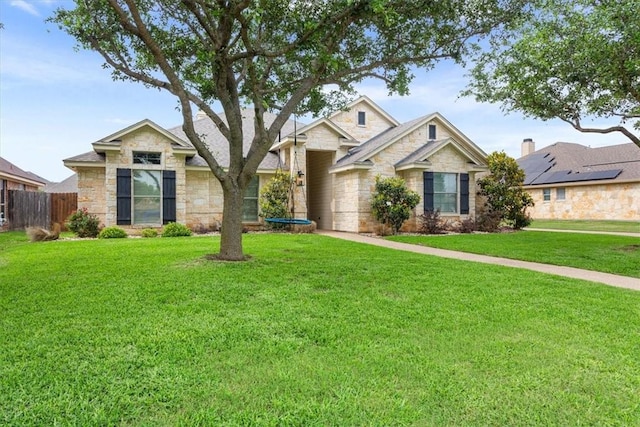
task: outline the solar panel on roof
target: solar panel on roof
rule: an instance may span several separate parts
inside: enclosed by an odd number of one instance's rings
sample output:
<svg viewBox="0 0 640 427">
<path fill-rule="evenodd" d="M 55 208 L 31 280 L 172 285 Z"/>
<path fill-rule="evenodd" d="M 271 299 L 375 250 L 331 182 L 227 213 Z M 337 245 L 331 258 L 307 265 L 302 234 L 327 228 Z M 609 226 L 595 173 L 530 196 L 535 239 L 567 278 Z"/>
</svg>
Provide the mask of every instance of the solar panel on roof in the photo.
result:
<svg viewBox="0 0 640 427">
<path fill-rule="evenodd" d="M 560 171 L 549 173 L 545 173 L 541 175 L 530 184 L 537 185 L 559 183 L 577 182 L 610 179 L 617 177 L 622 171 L 622 169 L 614 169 L 610 170 L 578 173 L 571 173 L 571 171 Z"/>
</svg>

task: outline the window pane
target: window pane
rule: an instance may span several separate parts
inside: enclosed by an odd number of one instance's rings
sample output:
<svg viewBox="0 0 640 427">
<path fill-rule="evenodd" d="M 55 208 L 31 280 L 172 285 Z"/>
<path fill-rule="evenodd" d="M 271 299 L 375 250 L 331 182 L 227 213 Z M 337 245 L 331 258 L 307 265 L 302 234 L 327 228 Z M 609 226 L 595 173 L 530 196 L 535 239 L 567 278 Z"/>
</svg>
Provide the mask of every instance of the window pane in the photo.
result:
<svg viewBox="0 0 640 427">
<path fill-rule="evenodd" d="M 565 188 L 557 188 L 556 193 L 556 199 L 559 200 L 565 200 Z"/>
<path fill-rule="evenodd" d="M 259 187 L 259 180 L 258 176 L 254 176 L 251 181 L 248 185 L 245 191 L 245 198 L 248 197 L 258 197 Z"/>
<path fill-rule="evenodd" d="M 134 224 L 159 224 L 161 221 L 161 171 L 133 170 L 133 220 Z"/>
<path fill-rule="evenodd" d="M 434 196 L 434 208 L 439 209 L 441 213 L 457 213 L 457 193 L 435 193 Z"/>
<path fill-rule="evenodd" d="M 358 125 L 364 126 L 366 123 L 366 113 L 364 112 L 358 112 Z"/>
<path fill-rule="evenodd" d="M 258 221 L 258 204 L 259 182 L 259 176 L 255 176 L 249 184 L 245 191 L 245 195 L 243 203 L 243 207 L 242 220 L 252 222 Z"/>
<path fill-rule="evenodd" d="M 161 205 L 159 197 L 136 197 L 134 200 L 134 224 L 160 224 L 160 209 Z"/>
<path fill-rule="evenodd" d="M 441 213 L 458 213 L 458 187 L 457 183 L 458 177 L 456 173 L 434 173 L 434 209 L 439 209 Z"/>
<path fill-rule="evenodd" d="M 431 140 L 435 140 L 436 138 L 436 126 L 434 125 L 429 125 L 428 128 L 428 139 Z"/>
<path fill-rule="evenodd" d="M 161 153 L 133 152 L 133 164 L 154 164 L 158 165 L 161 164 Z"/>
<path fill-rule="evenodd" d="M 258 203 L 257 199 L 245 199 L 243 203 L 243 209 L 242 220 L 245 221 L 253 222 L 258 220 Z"/>
<path fill-rule="evenodd" d="M 134 182 L 134 186 L 133 191 L 135 196 L 153 196 L 151 195 L 159 196 L 161 188 L 161 172 L 157 171 L 135 170 L 133 174 Z"/>
<path fill-rule="evenodd" d="M 551 190 L 549 189 L 543 189 L 543 201 L 550 201 Z"/>
<path fill-rule="evenodd" d="M 434 173 L 434 192 L 439 193 L 457 193 L 457 174 L 447 173 Z"/>
</svg>

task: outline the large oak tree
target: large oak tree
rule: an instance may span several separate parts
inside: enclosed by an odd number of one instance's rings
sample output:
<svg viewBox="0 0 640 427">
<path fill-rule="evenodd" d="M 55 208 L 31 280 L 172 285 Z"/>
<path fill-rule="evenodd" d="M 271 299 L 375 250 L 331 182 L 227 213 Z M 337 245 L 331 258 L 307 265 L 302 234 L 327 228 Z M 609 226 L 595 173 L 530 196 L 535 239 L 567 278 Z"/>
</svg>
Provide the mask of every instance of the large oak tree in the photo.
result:
<svg viewBox="0 0 640 427">
<path fill-rule="evenodd" d="M 294 113 L 319 113 L 344 105 L 344 94 L 353 94 L 353 85 L 367 78 L 383 79 L 391 93 L 406 94 L 412 75 L 412 67 L 428 69 L 441 59 L 461 60 L 473 41 L 501 29 L 516 16 L 522 16 L 524 0 L 435 1 L 403 0 L 75 0 L 74 9 L 58 9 L 51 20 L 78 40 L 80 46 L 100 53 L 116 79 L 127 79 L 170 92 L 179 100 L 184 132 L 221 184 L 224 200 L 220 258 L 228 260 L 243 260 L 241 215 L 244 191 L 287 119 Z M 230 164 L 224 168 L 195 131 L 193 125 L 194 107 L 205 112 L 229 142 Z M 247 106 L 255 110 L 255 136 L 248 151 L 243 153 L 242 108 Z M 278 114 L 273 122 L 266 124 L 263 117 L 266 110 Z M 225 120 L 210 107 L 216 100 L 221 106 Z M 338 89 L 328 91 L 327 85 Z"/>
<path fill-rule="evenodd" d="M 472 72 L 473 79 L 468 91 L 476 96 L 476 100 L 501 103 L 506 111 L 519 111 L 528 116 L 546 120 L 556 118 L 563 120 L 581 132 L 604 133 L 620 132 L 640 147 L 640 76 L 640 0 L 578 0 L 574 1 L 554 0 L 543 0 L 534 18 L 524 21 L 507 44 L 485 52 Z M 592 118 L 607 119 L 608 123 L 602 127 L 585 123 Z"/>
</svg>

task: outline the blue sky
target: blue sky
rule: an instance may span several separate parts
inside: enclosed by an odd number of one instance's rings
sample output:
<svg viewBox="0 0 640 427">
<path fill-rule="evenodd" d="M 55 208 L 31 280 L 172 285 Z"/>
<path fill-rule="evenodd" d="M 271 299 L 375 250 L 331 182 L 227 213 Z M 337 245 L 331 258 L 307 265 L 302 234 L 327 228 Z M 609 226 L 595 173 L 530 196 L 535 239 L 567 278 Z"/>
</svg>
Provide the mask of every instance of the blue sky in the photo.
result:
<svg viewBox="0 0 640 427">
<path fill-rule="evenodd" d="M 5 26 L 0 32 L 0 156 L 22 168 L 52 181 L 61 181 L 73 173 L 63 166 L 62 159 L 92 150 L 90 144 L 146 117 L 165 128 L 181 125 L 181 114 L 176 110 L 177 102 L 170 94 L 129 82 L 113 82 L 109 71 L 102 68 L 102 58 L 95 52 L 74 50 L 75 40 L 45 20 L 58 6 L 72 6 L 71 0 L 0 0 L 0 20 Z M 438 111 L 487 153 L 503 150 L 512 157 L 520 157 L 520 144 L 524 138 L 534 138 L 538 149 L 560 141 L 578 143 L 594 147 L 629 142 L 620 135 L 583 135 L 561 121 L 544 122 L 525 118 L 518 114 L 505 115 L 497 105 L 476 103 L 472 98 L 459 98 L 459 94 L 466 84 L 465 72 L 458 66 L 445 61 L 429 72 L 417 72 L 409 95 L 388 97 L 384 85 L 377 81 L 368 81 L 359 86 L 360 93 L 368 96 L 390 114 L 401 122 Z"/>
</svg>

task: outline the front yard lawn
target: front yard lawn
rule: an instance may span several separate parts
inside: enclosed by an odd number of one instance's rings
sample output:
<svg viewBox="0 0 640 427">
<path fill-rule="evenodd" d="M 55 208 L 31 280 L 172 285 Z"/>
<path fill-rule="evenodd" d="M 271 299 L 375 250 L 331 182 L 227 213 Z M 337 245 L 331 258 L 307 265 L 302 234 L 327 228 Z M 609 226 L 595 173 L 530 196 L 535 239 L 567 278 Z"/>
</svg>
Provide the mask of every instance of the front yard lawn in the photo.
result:
<svg viewBox="0 0 640 427">
<path fill-rule="evenodd" d="M 598 231 L 609 232 L 619 232 L 640 233 L 640 221 L 625 221 L 603 220 L 550 220 L 536 219 L 531 223 L 530 228 L 554 229 L 563 230 Z"/>
<path fill-rule="evenodd" d="M 446 235 L 427 235 L 423 236 L 403 235 L 388 237 L 389 240 L 432 247 L 501 257 L 557 265 L 567 266 L 633 277 L 640 277 L 640 238 L 621 236 L 589 234 L 526 231 L 509 233 Z"/>
<path fill-rule="evenodd" d="M 246 234 L 245 249 L 253 258 L 244 264 L 207 261 L 205 255 L 217 251 L 218 237 L 61 241 L 30 244 L 21 239 L 5 239 L 0 235 L 0 425 L 19 426 L 64 425 L 254 425 L 258 426 L 547 425 L 640 425 L 640 362 L 640 293 L 513 268 L 464 262 L 390 250 L 313 235 Z"/>
</svg>

